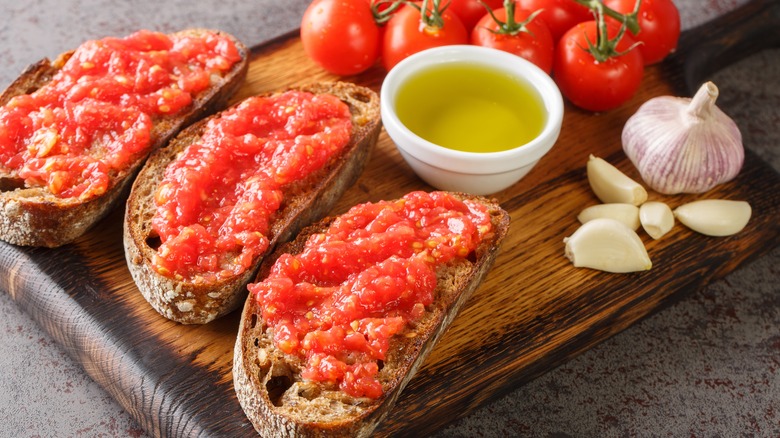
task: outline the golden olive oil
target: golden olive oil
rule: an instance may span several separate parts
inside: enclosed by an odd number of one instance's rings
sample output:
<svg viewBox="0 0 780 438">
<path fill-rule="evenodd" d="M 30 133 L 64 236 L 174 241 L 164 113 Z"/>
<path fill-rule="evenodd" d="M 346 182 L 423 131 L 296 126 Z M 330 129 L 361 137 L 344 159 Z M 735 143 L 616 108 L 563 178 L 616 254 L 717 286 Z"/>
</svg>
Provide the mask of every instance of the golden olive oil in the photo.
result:
<svg viewBox="0 0 780 438">
<path fill-rule="evenodd" d="M 401 122 L 417 135 L 435 144 L 452 149 L 471 152 L 493 152 L 507 150 L 526 144 L 540 134 L 546 121 L 546 117 L 541 97 L 534 88 L 523 80 L 489 67 L 464 63 L 446 63 L 420 71 L 400 87 L 396 99 L 396 111 Z"/>
</svg>

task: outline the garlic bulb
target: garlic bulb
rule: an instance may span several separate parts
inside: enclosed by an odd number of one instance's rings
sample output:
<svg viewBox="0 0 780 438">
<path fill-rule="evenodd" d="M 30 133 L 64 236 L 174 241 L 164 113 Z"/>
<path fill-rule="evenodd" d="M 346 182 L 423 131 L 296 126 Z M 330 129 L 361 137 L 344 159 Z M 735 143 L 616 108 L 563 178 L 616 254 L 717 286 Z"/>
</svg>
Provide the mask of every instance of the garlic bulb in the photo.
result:
<svg viewBox="0 0 780 438">
<path fill-rule="evenodd" d="M 623 150 L 636 167 L 646 184 L 657 192 L 665 194 L 692 193 L 704 193 L 719 184 L 732 180 L 739 172 L 744 162 L 744 149 L 740 132 L 736 124 L 715 105 L 719 89 L 711 82 L 704 83 L 692 99 L 669 96 L 656 97 L 645 102 L 625 124 L 622 134 Z"/>
</svg>

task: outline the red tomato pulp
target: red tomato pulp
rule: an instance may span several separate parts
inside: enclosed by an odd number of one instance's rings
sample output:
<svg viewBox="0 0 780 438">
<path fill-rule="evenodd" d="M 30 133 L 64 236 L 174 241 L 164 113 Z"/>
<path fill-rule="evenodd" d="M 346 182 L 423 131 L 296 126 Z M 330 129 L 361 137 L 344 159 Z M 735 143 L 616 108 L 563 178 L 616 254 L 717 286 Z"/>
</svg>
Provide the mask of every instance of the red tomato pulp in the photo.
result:
<svg viewBox="0 0 780 438">
<path fill-rule="evenodd" d="M 248 287 L 263 312 L 263 318 L 273 331 L 275 345 L 285 353 L 300 356 L 304 361 L 303 379 L 325 382 L 353 396 L 377 398 L 384 392 L 377 378 L 381 361 L 385 360 L 393 335 L 413 336 L 415 324 L 433 301 L 437 282 L 436 269 L 454 259 L 468 257 L 493 230 L 490 216 L 483 205 L 469 201 L 461 201 L 445 192 L 412 192 L 398 201 L 360 204 L 335 220 L 327 231 L 310 237 L 304 250 L 297 255 L 285 254 L 279 258 L 266 279 Z"/>
<path fill-rule="evenodd" d="M 211 75 L 229 70 L 240 58 L 237 48 L 227 37 L 212 33 L 195 36 L 170 36 L 148 31 L 141 31 L 124 38 L 108 38 L 86 42 L 77 49 L 49 83 L 32 93 L 15 97 L 0 109 L 0 172 L 19 175 L 28 187 L 47 187 L 51 193 L 63 198 L 89 199 L 100 195 L 108 189 L 110 175 L 121 172 L 147 151 L 152 142 L 152 122 L 155 118 L 177 114 L 191 104 L 192 97 L 209 86 Z"/>
<path fill-rule="evenodd" d="M 349 142 L 352 125 L 348 106 L 333 95 L 290 91 L 269 97 L 252 97 L 210 121 L 200 141 L 189 146 L 167 168 L 155 196 L 157 209 L 151 223 L 162 242 L 153 261 L 154 268 L 163 275 L 195 282 L 211 282 L 242 273 L 267 249 L 269 227 L 274 214 L 283 202 L 283 187 L 287 184 L 300 180 L 323 166 Z"/>
</svg>

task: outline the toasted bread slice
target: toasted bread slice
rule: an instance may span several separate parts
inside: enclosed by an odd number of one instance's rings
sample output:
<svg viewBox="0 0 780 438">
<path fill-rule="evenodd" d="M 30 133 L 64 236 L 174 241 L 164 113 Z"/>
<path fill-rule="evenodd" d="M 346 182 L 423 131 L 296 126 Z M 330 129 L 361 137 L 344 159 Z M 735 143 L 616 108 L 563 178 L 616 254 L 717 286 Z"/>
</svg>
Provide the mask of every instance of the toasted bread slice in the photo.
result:
<svg viewBox="0 0 780 438">
<path fill-rule="evenodd" d="M 147 153 L 136 160 L 129 168 L 110 176 L 108 189 L 103 195 L 84 201 L 74 198 L 62 198 L 54 195 L 45 187 L 26 188 L 22 180 L 15 174 L 4 174 L 0 168 L 0 239 L 13 244 L 27 246 L 57 247 L 70 242 L 81 235 L 108 213 L 126 193 L 134 177 L 150 153 L 166 143 L 185 126 L 224 107 L 243 83 L 247 73 L 249 52 L 247 47 L 235 38 L 223 32 L 201 29 L 189 29 L 176 33 L 195 35 L 207 32 L 215 32 L 226 36 L 234 42 L 242 58 L 221 76 L 212 75 L 210 87 L 193 97 L 193 102 L 183 113 L 153 119 L 152 144 Z M 71 51 L 63 54 L 53 61 L 45 59 L 27 68 L 0 96 L 0 105 L 5 105 L 15 96 L 32 93 L 48 83 L 75 52 Z"/>
<path fill-rule="evenodd" d="M 206 283 L 175 279 L 159 274 L 152 266 L 151 262 L 155 253 L 156 233 L 152 230 L 151 221 L 155 211 L 154 196 L 168 164 L 185 148 L 199 138 L 209 119 L 205 119 L 181 132 L 169 145 L 152 156 L 136 180 L 128 200 L 124 225 L 124 241 L 126 258 L 131 274 L 144 297 L 159 313 L 171 320 L 186 324 L 200 324 L 207 323 L 239 307 L 247 295 L 246 286 L 255 275 L 264 255 L 256 256 L 252 267 L 241 274 Z M 352 120 L 352 130 L 349 143 L 321 169 L 302 180 L 284 187 L 284 202 L 273 218 L 268 238 L 270 243 L 266 254 L 272 252 L 277 243 L 289 240 L 302 228 L 326 215 L 341 195 L 355 182 L 362 171 L 378 138 L 381 127 L 378 95 L 370 89 L 342 82 L 312 84 L 294 89 L 315 93 L 328 93 L 336 96 L 348 105 Z"/>
<path fill-rule="evenodd" d="M 247 416 L 261 435 L 269 437 L 349 437 L 368 436 L 392 408 L 403 389 L 424 361 L 437 341 L 490 269 L 499 251 L 500 244 L 508 231 L 510 220 L 509 215 L 494 200 L 458 193 L 454 193 L 459 198 L 476 200 L 486 206 L 494 228 L 492 236 L 485 238 L 470 256 L 460 259 L 455 259 L 437 270 L 437 283 L 434 302 L 428 306 L 420 320 L 391 338 L 386 359 L 382 363 L 377 379 L 383 388 L 383 395 L 375 399 L 351 396 L 340 390 L 303 379 L 300 374 L 303 364 L 300 358 L 285 354 L 275 346 L 272 329 L 268 328 L 257 300 L 250 296 L 245 305 L 241 318 L 234 353 L 233 371 L 234 385 L 238 399 Z M 301 253 L 309 236 L 326 230 L 335 218 L 328 218 L 303 230 L 293 241 L 280 247 L 274 255 L 265 261 L 259 272 L 258 280 L 265 278 L 275 260 L 283 253 L 297 254 Z"/>
</svg>

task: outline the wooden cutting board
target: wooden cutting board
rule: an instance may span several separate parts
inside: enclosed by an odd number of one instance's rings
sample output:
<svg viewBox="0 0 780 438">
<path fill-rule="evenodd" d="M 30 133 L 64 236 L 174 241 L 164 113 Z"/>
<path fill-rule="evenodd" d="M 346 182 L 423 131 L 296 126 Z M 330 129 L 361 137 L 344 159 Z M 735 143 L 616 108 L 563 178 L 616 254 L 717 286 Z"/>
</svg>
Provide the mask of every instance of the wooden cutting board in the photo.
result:
<svg viewBox="0 0 780 438">
<path fill-rule="evenodd" d="M 756 50 L 778 44 L 780 15 L 777 0 L 760 0 L 683 35 L 677 55 L 667 63 L 647 69 L 639 95 L 620 109 L 596 115 L 567 106 L 561 137 L 554 148 L 527 177 L 513 187 L 494 195 L 512 216 L 511 230 L 493 270 L 464 308 L 378 430 L 378 435 L 425 435 L 577 355 L 690 292 L 728 274 L 742 264 L 776 247 L 780 236 L 780 175 L 749 151 L 740 177 L 702 196 L 649 196 L 675 206 L 704 196 L 747 200 L 755 213 L 745 230 L 733 237 L 713 238 L 696 234 L 679 225 L 658 242 L 642 235 L 655 266 L 648 272 L 620 275 L 573 268 L 563 255 L 563 239 L 577 228 L 576 216 L 583 207 L 598 202 L 588 188 L 584 167 L 589 153 L 603 157 L 637 179 L 638 175 L 620 149 L 620 134 L 625 120 L 650 96 L 690 94 L 708 73 Z M 152 310 L 137 291 L 125 264 L 121 236 L 121 208 L 76 242 L 58 249 L 19 248 L 0 242 L 0 286 L 81 364 L 93 379 L 106 388 L 148 432 L 160 436 L 250 436 L 254 434 L 234 395 L 231 372 L 232 352 L 238 321 L 238 311 L 206 326 L 183 326 L 164 319 Z M 248 79 L 237 99 L 261 92 L 317 80 L 334 80 L 307 59 L 295 34 L 255 48 Z M 332 211 L 339 214 L 357 203 L 398 197 L 412 190 L 431 189 L 412 174 L 384 132 L 365 172 Z M 384 73 L 377 69 L 348 79 L 378 90 Z"/>
</svg>

